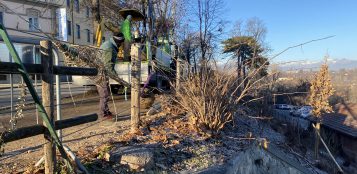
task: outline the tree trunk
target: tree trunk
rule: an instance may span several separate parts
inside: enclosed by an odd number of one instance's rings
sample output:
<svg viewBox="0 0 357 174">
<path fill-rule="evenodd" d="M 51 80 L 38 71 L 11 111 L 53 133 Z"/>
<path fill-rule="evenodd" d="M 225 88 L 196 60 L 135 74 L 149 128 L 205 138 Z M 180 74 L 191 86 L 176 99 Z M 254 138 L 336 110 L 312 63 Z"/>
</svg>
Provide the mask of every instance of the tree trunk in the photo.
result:
<svg viewBox="0 0 357 174">
<path fill-rule="evenodd" d="M 244 66 L 242 67 L 243 75 L 243 88 L 245 88 L 247 83 L 246 74 L 246 66 Z"/>
<path fill-rule="evenodd" d="M 239 79 L 241 77 L 241 58 L 238 54 L 237 67 L 237 78 Z M 240 80 L 237 81 L 239 82 Z"/>
<path fill-rule="evenodd" d="M 197 66 L 196 55 L 193 56 L 194 60 L 194 73 L 197 74 Z"/>
<path fill-rule="evenodd" d="M 315 140 L 315 145 L 314 149 L 315 153 L 314 156 L 315 154 L 315 160 L 318 160 L 319 150 L 319 144 L 320 140 L 318 135 L 320 132 L 320 124 L 319 120 L 316 124 Z"/>
<path fill-rule="evenodd" d="M 243 51 L 243 56 L 241 58 L 241 65 L 242 77 L 243 75 L 242 80 L 242 88 L 243 90 L 246 86 L 247 81 L 246 77 L 247 77 L 246 73 L 247 63 L 246 65 L 247 58 L 244 54 L 244 53 Z"/>
</svg>

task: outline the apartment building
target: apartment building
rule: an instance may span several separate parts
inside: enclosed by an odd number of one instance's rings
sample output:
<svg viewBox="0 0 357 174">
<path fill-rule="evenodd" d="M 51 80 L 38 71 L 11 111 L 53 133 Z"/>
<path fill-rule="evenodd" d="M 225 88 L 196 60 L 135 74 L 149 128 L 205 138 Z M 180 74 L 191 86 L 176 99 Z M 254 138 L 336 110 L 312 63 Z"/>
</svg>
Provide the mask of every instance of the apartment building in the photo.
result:
<svg viewBox="0 0 357 174">
<path fill-rule="evenodd" d="M 91 15 L 91 8 L 84 6 L 81 0 L 0 0 L 0 23 L 4 25 L 8 32 L 20 57 L 24 63 L 40 63 L 39 46 L 40 40 L 47 39 L 48 36 L 55 37 L 66 42 L 82 45 L 93 45 L 93 23 Z M 0 62 L 11 62 L 12 59 L 6 46 L 0 37 Z M 0 75 L 0 84 L 9 83 L 9 75 Z M 104 40 L 110 36 L 110 32 L 104 34 Z M 12 80 L 16 83 L 19 79 Z"/>
<path fill-rule="evenodd" d="M 93 37 L 94 39 L 95 30 L 93 26 L 93 20 L 91 11 L 90 7 L 84 5 L 83 0 L 57 0 L 61 2 L 61 14 L 65 20 L 62 21 L 62 25 L 58 26 L 63 30 L 65 30 L 63 34 L 68 42 L 77 44 L 82 45 L 92 45 L 94 42 Z M 104 40 L 112 35 L 110 32 L 106 32 L 103 36 Z M 58 12 L 56 16 L 61 15 Z"/>
<path fill-rule="evenodd" d="M 56 22 L 52 19 L 55 19 L 56 9 L 62 6 L 54 1 L 36 0 L 2 0 L 0 3 L 0 23 L 6 28 L 11 40 L 13 41 L 15 48 L 19 54 L 20 57 L 24 63 L 40 63 L 39 54 L 39 50 L 38 46 L 40 40 L 46 38 L 46 35 L 51 36 L 55 35 Z M 12 58 L 5 44 L 3 43 L 0 37 L 0 62 L 12 62 Z M 0 83 L 10 83 L 9 75 L 0 75 Z M 19 76 L 14 76 L 13 80 L 15 83 L 19 81 Z M 41 33 L 38 29 L 41 29 Z"/>
<path fill-rule="evenodd" d="M 67 40 L 68 42 L 77 44 L 82 45 L 89 45 L 93 44 L 94 41 L 93 41 L 95 29 L 94 30 L 93 24 L 91 10 L 88 6 L 85 6 L 83 2 L 80 0 L 64 0 L 63 3 L 62 8 L 65 9 L 66 13 L 66 24 L 62 24 L 65 26 L 67 32 L 66 33 Z M 110 32 L 108 32 L 104 34 L 104 38 L 110 36 Z"/>
</svg>

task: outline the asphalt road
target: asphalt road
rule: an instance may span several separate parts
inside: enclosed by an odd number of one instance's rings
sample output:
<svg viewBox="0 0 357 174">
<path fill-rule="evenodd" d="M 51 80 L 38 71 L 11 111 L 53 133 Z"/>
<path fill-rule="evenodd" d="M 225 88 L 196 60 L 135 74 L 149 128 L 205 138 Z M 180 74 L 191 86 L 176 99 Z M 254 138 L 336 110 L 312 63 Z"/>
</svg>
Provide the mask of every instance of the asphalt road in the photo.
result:
<svg viewBox="0 0 357 174">
<path fill-rule="evenodd" d="M 62 98 L 65 97 L 70 97 L 70 93 L 72 93 L 72 95 L 75 95 L 82 94 L 87 91 L 90 90 L 90 87 L 77 86 L 70 84 L 70 90 L 67 83 L 62 83 L 61 86 L 61 92 Z M 7 88 L 9 89 L 0 89 L 0 110 L 1 108 L 10 107 L 11 105 L 11 89 Z M 15 108 L 16 103 L 17 103 L 20 92 L 20 89 L 16 86 L 18 85 L 13 85 L 15 86 L 13 89 L 13 98 L 12 96 L 13 101 L 13 105 Z M 33 100 L 27 89 L 27 91 L 28 93 L 26 97 L 26 103 L 30 103 L 34 101 Z M 37 86 L 36 88 L 40 98 L 41 98 L 41 86 Z"/>
</svg>

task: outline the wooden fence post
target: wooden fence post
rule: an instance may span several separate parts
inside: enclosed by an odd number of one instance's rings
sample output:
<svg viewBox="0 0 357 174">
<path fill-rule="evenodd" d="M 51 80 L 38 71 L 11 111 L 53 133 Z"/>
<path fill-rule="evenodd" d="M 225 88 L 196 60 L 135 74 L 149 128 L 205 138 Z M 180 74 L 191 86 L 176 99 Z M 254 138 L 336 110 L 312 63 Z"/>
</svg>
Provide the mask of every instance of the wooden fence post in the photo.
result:
<svg viewBox="0 0 357 174">
<path fill-rule="evenodd" d="M 50 123 L 54 126 L 54 97 L 53 74 L 53 69 L 52 48 L 52 44 L 49 40 L 40 41 L 41 61 L 43 66 L 42 83 L 42 103 L 50 120 Z M 44 135 L 45 141 L 44 149 L 45 161 L 45 174 L 51 174 L 56 172 L 56 151 L 54 141 L 49 132 L 50 131 L 45 131 Z M 42 124 L 46 127 L 45 123 Z"/>
<path fill-rule="evenodd" d="M 138 47 L 134 44 L 131 48 L 131 131 L 132 133 L 136 133 L 139 129 L 140 117 L 140 88 L 141 76 L 140 78 L 141 72 L 141 54 L 140 47 Z"/>
<path fill-rule="evenodd" d="M 178 57 L 176 61 L 177 62 L 176 65 L 176 88 L 178 91 L 180 87 L 181 73 L 181 63 Z"/>
<path fill-rule="evenodd" d="M 180 86 L 181 74 L 181 63 L 180 59 L 178 55 L 178 47 L 179 46 L 175 45 L 174 57 L 176 60 L 176 90 L 179 90 Z"/>
</svg>

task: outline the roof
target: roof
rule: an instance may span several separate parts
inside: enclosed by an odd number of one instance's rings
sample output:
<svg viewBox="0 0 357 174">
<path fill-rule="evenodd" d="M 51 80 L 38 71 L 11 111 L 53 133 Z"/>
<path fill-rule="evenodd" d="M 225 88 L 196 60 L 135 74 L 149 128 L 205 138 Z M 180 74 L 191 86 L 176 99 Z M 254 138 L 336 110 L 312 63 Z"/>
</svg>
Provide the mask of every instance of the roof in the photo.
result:
<svg viewBox="0 0 357 174">
<path fill-rule="evenodd" d="M 336 113 L 328 113 L 321 116 L 321 124 L 324 126 L 337 131 L 348 136 L 355 138 L 357 138 L 357 118 L 351 117 L 344 114 Z M 316 122 L 317 119 L 315 117 L 310 117 L 309 120 L 313 121 L 311 122 Z"/>
</svg>

